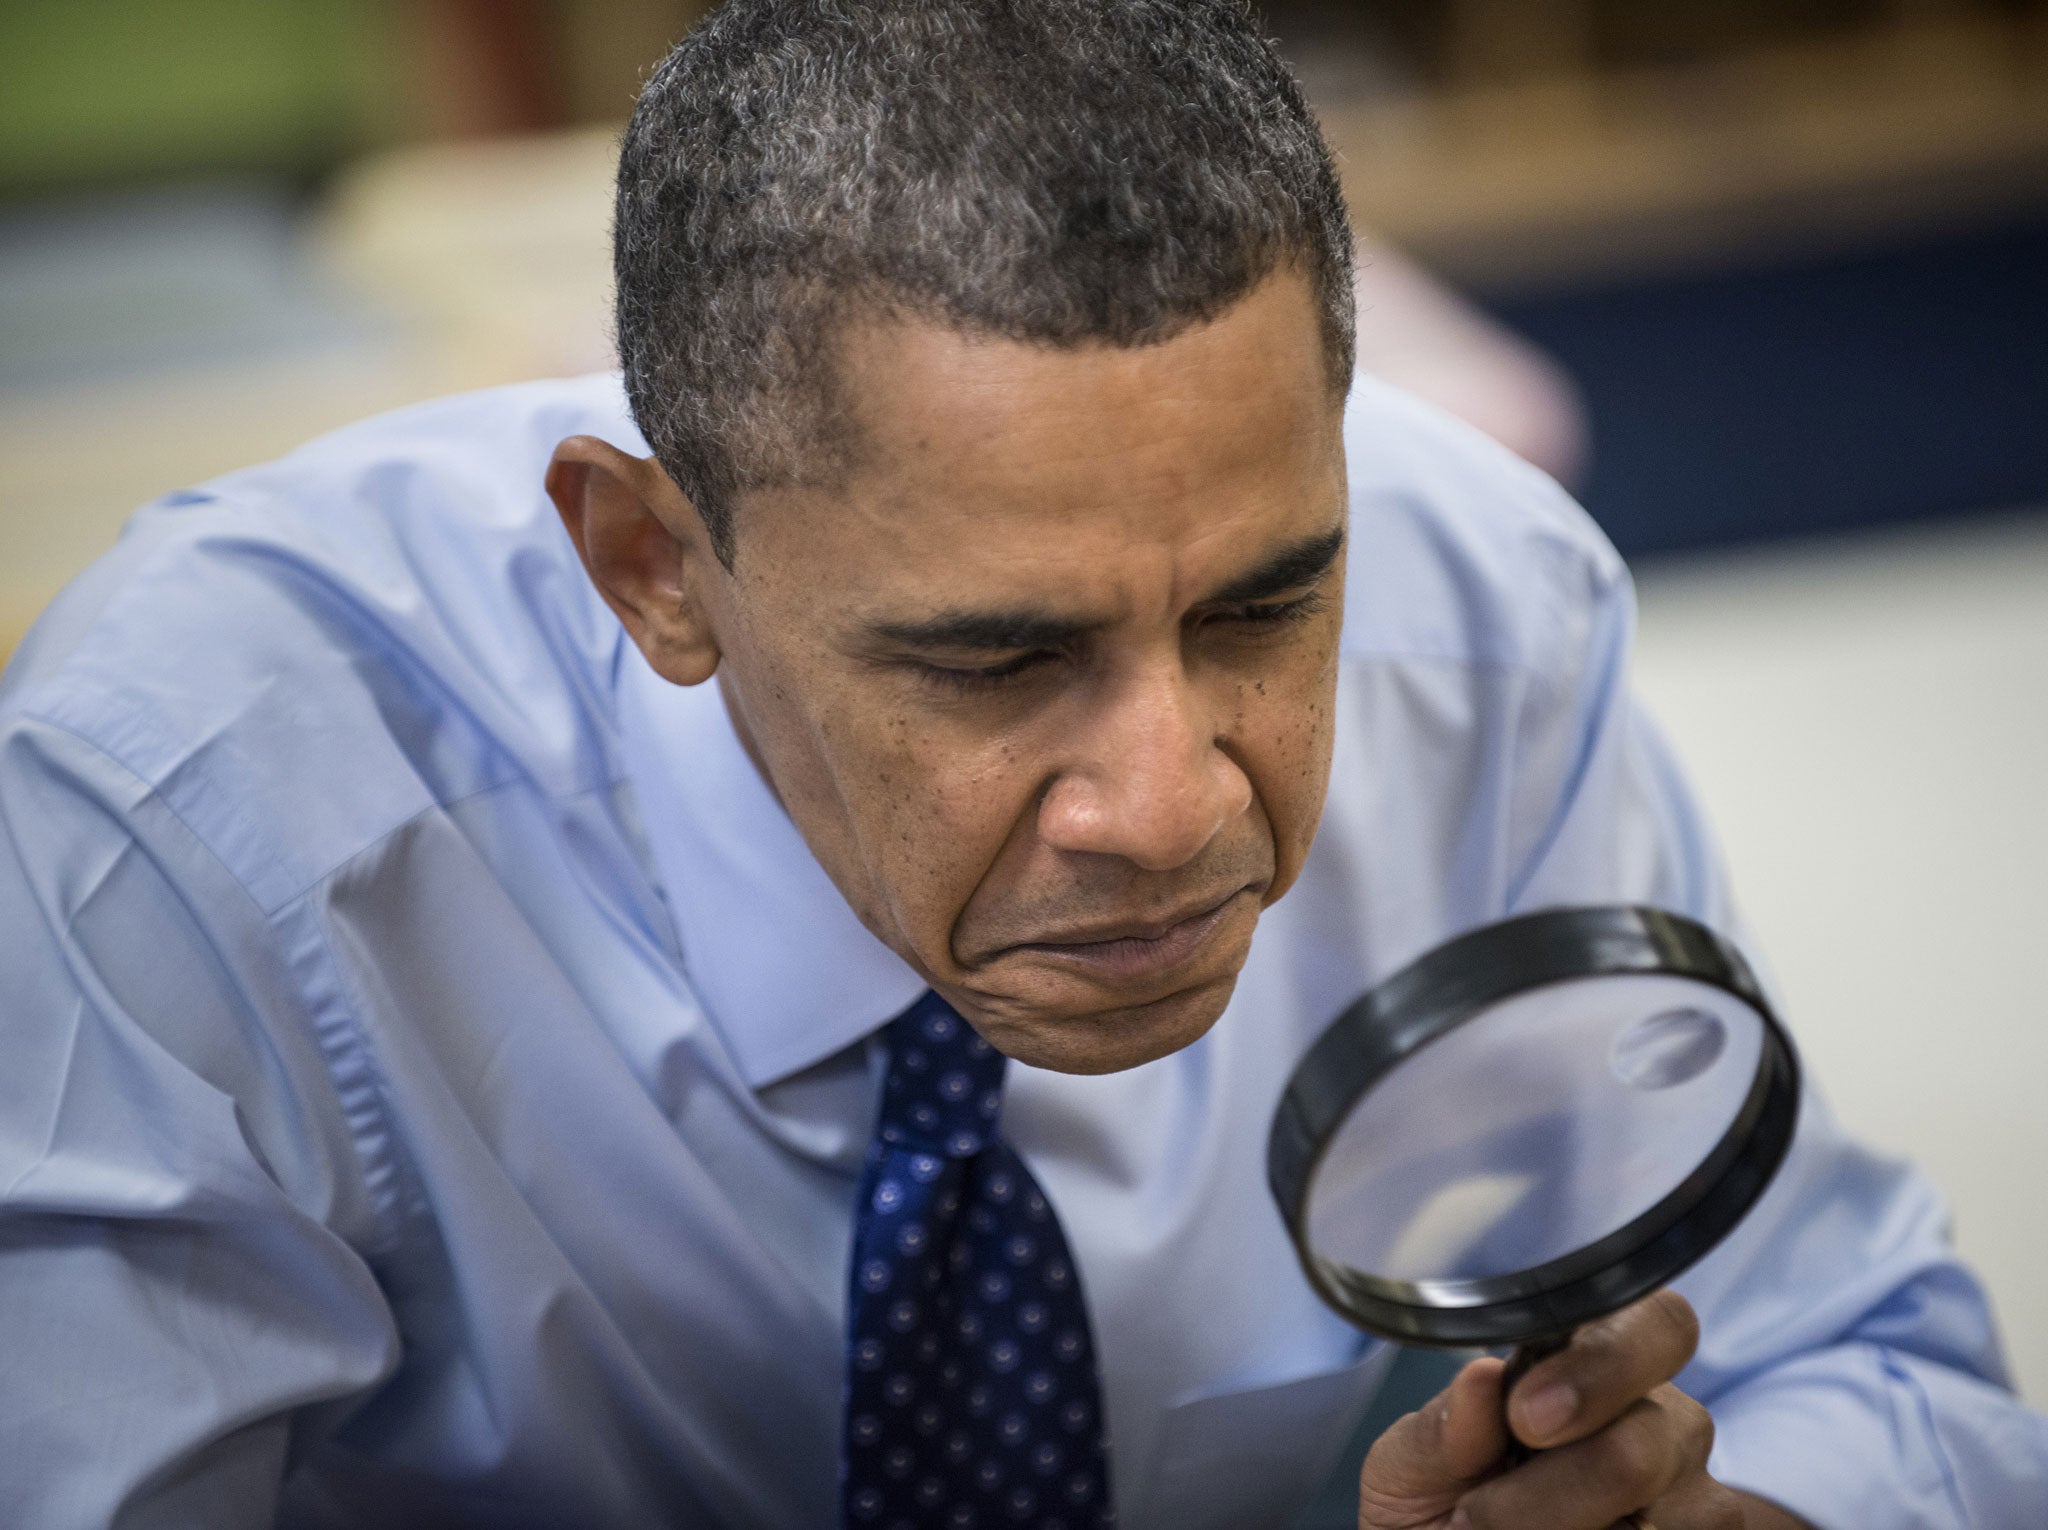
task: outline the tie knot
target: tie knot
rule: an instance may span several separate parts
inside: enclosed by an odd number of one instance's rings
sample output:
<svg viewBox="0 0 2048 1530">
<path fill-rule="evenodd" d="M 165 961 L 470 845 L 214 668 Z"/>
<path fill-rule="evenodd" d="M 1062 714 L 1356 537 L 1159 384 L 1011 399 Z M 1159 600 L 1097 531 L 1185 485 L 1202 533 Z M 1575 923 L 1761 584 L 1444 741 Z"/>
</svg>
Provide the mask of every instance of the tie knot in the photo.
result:
<svg viewBox="0 0 2048 1530">
<path fill-rule="evenodd" d="M 887 1027 L 888 1065 L 877 1132 L 884 1144 L 957 1158 L 970 1157 L 995 1140 L 1006 1058 L 980 1037 L 938 994 L 931 991 Z"/>
</svg>

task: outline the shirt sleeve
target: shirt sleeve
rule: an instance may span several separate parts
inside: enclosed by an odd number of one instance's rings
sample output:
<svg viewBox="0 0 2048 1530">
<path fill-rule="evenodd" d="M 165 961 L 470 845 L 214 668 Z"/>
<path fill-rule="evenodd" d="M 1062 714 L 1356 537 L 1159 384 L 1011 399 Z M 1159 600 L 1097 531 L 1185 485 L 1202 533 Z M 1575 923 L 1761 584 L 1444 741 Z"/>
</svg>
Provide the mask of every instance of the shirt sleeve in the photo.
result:
<svg viewBox="0 0 2048 1530">
<path fill-rule="evenodd" d="M 1984 1290 L 1951 1250 L 1945 1206 L 1918 1171 L 1865 1149 L 1839 1131 L 1810 1076 L 1794 1144 L 1773 1185 L 1731 1238 L 1677 1283 L 1701 1316 L 1703 1343 L 1679 1384 L 1709 1407 L 1718 1431 L 1710 1469 L 1719 1480 L 1782 1504 L 1823 1530 L 1946 1530 L 2039 1523 L 2048 1495 L 2048 1422 L 2012 1394 Z M 1544 799 L 1551 806 L 1518 881 L 1517 908 L 1607 900 L 1645 902 L 1685 912 L 1749 947 L 1708 829 L 1674 757 L 1626 687 L 1634 607 L 1626 577 L 1615 572 L 1573 630 L 1571 677 L 1543 692 Z"/>
<path fill-rule="evenodd" d="M 201 1525 L 227 1530 L 274 1523 L 282 1481 L 296 1452 L 333 1427 L 397 1362 L 396 1328 L 363 1253 L 374 1246 L 379 1218 L 342 1103 L 262 912 L 148 786 L 76 737 L 51 726 L 13 720 L 0 732 L 0 1199 L 0 1523 L 18 1530 Z"/>
</svg>

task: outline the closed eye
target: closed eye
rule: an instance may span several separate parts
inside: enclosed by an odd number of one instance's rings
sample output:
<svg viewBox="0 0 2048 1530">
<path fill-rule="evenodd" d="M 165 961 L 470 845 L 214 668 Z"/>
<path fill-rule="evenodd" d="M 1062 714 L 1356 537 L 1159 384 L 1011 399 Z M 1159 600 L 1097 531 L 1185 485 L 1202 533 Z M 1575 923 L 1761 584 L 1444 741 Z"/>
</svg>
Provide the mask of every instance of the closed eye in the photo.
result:
<svg viewBox="0 0 2048 1530">
<path fill-rule="evenodd" d="M 1274 602 L 1259 602 L 1221 608 L 1208 614 L 1204 620 L 1220 620 L 1256 626 L 1280 626 L 1299 622 L 1316 614 L 1324 606 L 1324 596 L 1313 590 L 1297 598 Z"/>
<path fill-rule="evenodd" d="M 1040 649 L 1024 652 L 994 665 L 958 667 L 935 664 L 925 661 L 910 661 L 910 668 L 926 683 L 958 692 L 993 690 L 1042 663 L 1056 660 L 1060 654 L 1051 650 Z"/>
<path fill-rule="evenodd" d="M 1040 648 L 1024 651 L 995 664 L 982 666 L 949 666 L 921 660 L 908 661 L 908 667 L 925 683 L 956 693 L 986 692 L 996 690 L 1042 665 L 1058 661 L 1063 655 L 1059 649 Z M 1307 620 L 1322 609 L 1326 601 L 1320 592 L 1313 590 L 1290 600 L 1253 602 L 1214 609 L 1199 616 L 1197 626 L 1227 623 L 1250 630 L 1277 630 Z"/>
</svg>

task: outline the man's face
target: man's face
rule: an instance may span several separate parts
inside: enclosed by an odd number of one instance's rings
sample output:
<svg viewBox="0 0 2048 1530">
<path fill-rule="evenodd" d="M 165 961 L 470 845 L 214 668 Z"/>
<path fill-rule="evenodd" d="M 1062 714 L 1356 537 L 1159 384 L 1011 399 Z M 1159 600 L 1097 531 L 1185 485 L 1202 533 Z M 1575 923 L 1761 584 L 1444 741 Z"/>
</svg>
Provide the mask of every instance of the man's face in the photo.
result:
<svg viewBox="0 0 2048 1530">
<path fill-rule="evenodd" d="M 734 573 L 698 578 L 720 655 L 719 679 L 742 737 L 819 860 L 862 920 L 1009 1056 L 1065 1072 L 1113 1071 L 1164 1055 L 1201 1036 L 1225 1007 L 1261 911 L 1293 882 L 1312 838 L 1327 784 L 1342 594 L 1346 494 L 1339 401 L 1329 388 L 1310 286 L 1283 270 L 1214 321 L 1147 348 L 1031 346 L 902 321 L 856 326 L 846 338 L 841 382 L 861 442 L 854 471 L 833 488 L 760 492 L 739 506 Z"/>
</svg>

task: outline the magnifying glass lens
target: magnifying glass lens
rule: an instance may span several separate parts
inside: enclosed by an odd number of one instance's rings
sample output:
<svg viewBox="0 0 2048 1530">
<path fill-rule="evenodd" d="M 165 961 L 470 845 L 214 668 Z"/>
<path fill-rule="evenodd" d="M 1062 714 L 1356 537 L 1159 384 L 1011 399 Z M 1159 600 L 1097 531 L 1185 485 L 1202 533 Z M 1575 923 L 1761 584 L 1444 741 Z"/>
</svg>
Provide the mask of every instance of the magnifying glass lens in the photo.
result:
<svg viewBox="0 0 2048 1530">
<path fill-rule="evenodd" d="M 1510 993 L 1406 1056 L 1357 1099 L 1331 1138 L 1311 1177 L 1305 1208 L 1308 1245 L 1317 1255 L 1382 1281 L 1425 1284 L 1511 1277 L 1595 1246 L 1666 1200 L 1715 1153 L 1751 1095 L 1766 1037 L 1766 1022 L 1754 1007 L 1719 986 L 1665 973 L 1606 973 Z"/>
</svg>

